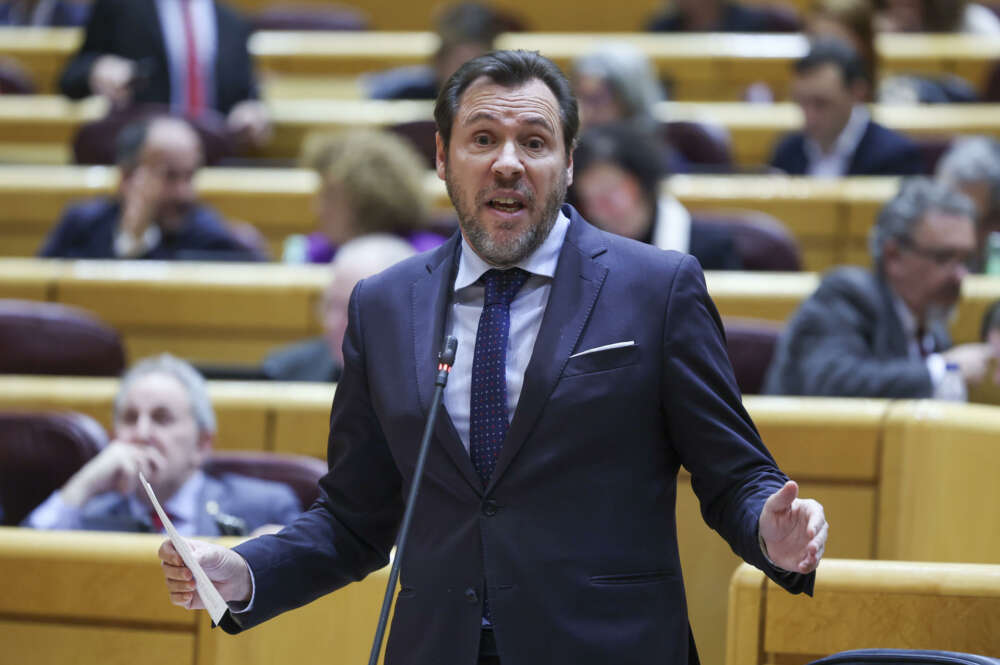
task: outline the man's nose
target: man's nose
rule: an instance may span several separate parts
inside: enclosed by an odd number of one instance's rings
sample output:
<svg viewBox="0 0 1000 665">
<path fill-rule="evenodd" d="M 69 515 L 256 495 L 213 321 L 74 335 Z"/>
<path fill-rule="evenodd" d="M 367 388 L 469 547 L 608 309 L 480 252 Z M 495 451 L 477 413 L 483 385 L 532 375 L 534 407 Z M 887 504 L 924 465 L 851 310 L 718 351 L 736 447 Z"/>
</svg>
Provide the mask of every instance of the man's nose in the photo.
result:
<svg viewBox="0 0 1000 665">
<path fill-rule="evenodd" d="M 135 423 L 134 431 L 136 436 L 139 440 L 144 442 L 149 439 L 152 429 L 152 424 L 151 419 L 147 416 L 140 416 Z"/>
<path fill-rule="evenodd" d="M 493 165 L 492 169 L 495 174 L 505 178 L 509 178 L 521 175 L 525 171 L 518 152 L 517 145 L 512 141 L 507 141 L 502 144 Z"/>
</svg>

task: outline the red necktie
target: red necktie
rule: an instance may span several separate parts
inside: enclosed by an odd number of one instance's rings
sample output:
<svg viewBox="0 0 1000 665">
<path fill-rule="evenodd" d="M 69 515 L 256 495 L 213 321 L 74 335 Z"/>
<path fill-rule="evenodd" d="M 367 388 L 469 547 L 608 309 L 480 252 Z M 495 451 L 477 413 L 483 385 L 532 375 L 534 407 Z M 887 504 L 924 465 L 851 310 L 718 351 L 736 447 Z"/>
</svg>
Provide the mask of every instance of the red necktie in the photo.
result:
<svg viewBox="0 0 1000 665">
<path fill-rule="evenodd" d="M 187 106 L 186 111 L 189 116 L 198 116 L 204 108 L 204 96 L 203 83 L 198 58 L 194 27 L 191 12 L 191 0 L 180 0 L 185 35 L 186 53 L 186 92 Z"/>
</svg>

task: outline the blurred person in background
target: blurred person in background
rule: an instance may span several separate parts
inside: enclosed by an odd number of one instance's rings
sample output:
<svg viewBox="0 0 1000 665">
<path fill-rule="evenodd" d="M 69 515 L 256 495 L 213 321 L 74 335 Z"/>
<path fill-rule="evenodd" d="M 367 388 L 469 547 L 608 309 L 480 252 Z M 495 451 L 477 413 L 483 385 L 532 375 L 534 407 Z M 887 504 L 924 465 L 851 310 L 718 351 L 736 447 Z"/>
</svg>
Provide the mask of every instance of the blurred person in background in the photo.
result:
<svg viewBox="0 0 1000 665">
<path fill-rule="evenodd" d="M 202 149 L 199 137 L 186 121 L 178 117 L 163 116 L 128 126 L 119 135 L 117 141 L 117 163 L 120 173 L 117 197 L 104 197 L 70 206 L 42 246 L 39 256 L 52 258 L 127 259 L 181 259 L 185 258 L 257 260 L 258 256 L 239 239 L 216 212 L 198 201 L 194 179 L 202 163 Z"/>
<path fill-rule="evenodd" d="M 395 234 L 410 243 L 417 252 L 436 247 L 444 241 L 443 236 L 431 230 L 431 203 L 424 186 L 427 171 L 424 161 L 408 141 L 387 131 L 372 129 L 353 129 L 330 136 L 322 135 L 311 138 L 305 148 L 305 163 L 318 173 L 321 181 L 315 204 L 320 230 L 308 236 L 306 259 L 314 263 L 327 263 L 333 258 L 339 247 L 353 238 L 373 233 Z"/>
<path fill-rule="evenodd" d="M 28 516 L 22 525 L 36 528 L 138 532 L 162 532 L 162 524 L 154 513 L 139 478 L 140 471 L 146 477 L 170 520 L 182 535 L 220 536 L 240 522 L 244 531 L 273 530 L 273 526 L 289 523 L 302 511 L 295 493 L 285 484 L 230 474 L 210 475 L 201 469 L 210 456 L 216 431 L 216 419 L 204 379 L 191 365 L 166 353 L 140 361 L 123 375 L 113 406 L 114 439 Z"/>
<path fill-rule="evenodd" d="M 570 190 L 570 200 L 585 218 L 602 229 L 659 247 L 692 254 L 705 270 L 740 269 L 740 258 L 732 236 L 724 226 L 703 224 L 695 221 L 681 203 L 662 187 L 665 175 L 657 142 L 635 126 L 619 123 L 590 129 L 584 132 L 574 153 L 574 182 Z"/>
<path fill-rule="evenodd" d="M 775 12 L 762 7 L 723 0 L 672 0 L 661 12 L 648 22 L 646 29 L 653 32 L 785 32 L 796 30 L 793 13 L 779 17 Z"/>
<path fill-rule="evenodd" d="M 805 21 L 805 33 L 813 40 L 837 39 L 849 45 L 860 57 L 864 74 L 869 89 L 863 101 L 870 101 L 878 82 L 878 57 L 875 44 L 874 19 L 875 15 L 873 6 L 869 0 L 817 0 L 811 6 Z"/>
<path fill-rule="evenodd" d="M 270 136 L 269 115 L 259 96 L 251 58 L 247 48 L 248 27 L 234 11 L 214 0 L 94 0 L 81 46 L 62 72 L 58 86 L 64 95 L 76 100 L 94 94 L 106 96 L 115 108 L 144 103 L 166 104 L 174 111 L 195 117 L 213 109 L 224 116 L 229 129 L 236 138 L 252 145 L 262 145 Z"/>
<path fill-rule="evenodd" d="M 90 8 L 90 3 L 79 0 L 8 0 L 0 3 L 0 25 L 23 26 L 68 27 L 82 26 L 86 23 Z"/>
<path fill-rule="evenodd" d="M 493 50 L 497 36 L 516 27 L 515 22 L 488 5 L 476 2 L 461 2 L 445 6 L 436 16 L 434 30 L 439 40 L 439 44 L 429 65 L 402 67 L 364 76 L 363 85 L 370 99 L 435 99 L 442 84 L 466 61 Z"/>
<path fill-rule="evenodd" d="M 578 103 L 582 130 L 613 123 L 625 123 L 648 135 L 660 148 L 664 168 L 671 173 L 689 172 L 689 164 L 662 136 L 661 121 L 657 115 L 656 105 L 667 98 L 648 57 L 636 47 L 624 42 L 603 42 L 573 61 L 570 78 Z"/>
<path fill-rule="evenodd" d="M 1000 233 L 1000 143 L 989 137 L 977 136 L 956 139 L 937 164 L 936 178 L 956 188 L 970 198 L 976 206 L 978 256 L 974 270 L 981 273 L 987 266 L 990 251 L 1000 252 L 1000 247 L 993 247 L 990 243 L 990 233 Z M 1000 240 L 1000 236 L 993 236 L 994 245 Z M 995 262 L 1000 260 L 999 255 L 994 257 Z"/>
<path fill-rule="evenodd" d="M 1000 35 L 1000 20 L 994 12 L 986 6 L 964 0 L 881 0 L 878 6 L 877 29 L 882 32 L 910 32 L 959 33 L 993 35 Z"/>
<path fill-rule="evenodd" d="M 346 328 L 350 295 L 358 281 L 382 271 L 415 253 L 411 245 L 399 237 L 386 234 L 370 234 L 350 240 L 339 249 L 331 264 L 331 279 L 324 291 L 318 312 L 318 318 L 323 331 L 322 336 L 295 343 L 272 351 L 262 363 L 262 372 L 267 379 L 282 381 L 306 381 L 333 382 L 339 380 L 343 365 L 342 344 Z"/>
<path fill-rule="evenodd" d="M 770 163 L 774 167 L 790 175 L 808 175 L 820 177 L 838 177 L 848 175 L 913 175 L 921 173 L 923 160 L 916 145 L 908 138 L 873 121 L 864 101 L 870 94 L 863 61 L 850 46 L 836 39 L 814 41 L 808 54 L 794 63 L 795 76 L 792 85 L 792 97 L 803 112 L 803 129 L 782 138 L 776 147 Z"/>
<path fill-rule="evenodd" d="M 954 364 L 966 385 L 983 382 L 996 352 L 986 343 L 952 346 L 947 327 L 960 296 L 962 282 L 975 256 L 975 208 L 969 198 L 945 184 L 920 177 L 904 180 L 897 195 L 881 209 L 870 240 L 874 268 L 842 267 L 827 273 L 817 290 L 793 314 L 778 344 L 764 389 L 772 394 L 859 397 L 912 398 L 945 397 L 947 365 Z"/>
</svg>

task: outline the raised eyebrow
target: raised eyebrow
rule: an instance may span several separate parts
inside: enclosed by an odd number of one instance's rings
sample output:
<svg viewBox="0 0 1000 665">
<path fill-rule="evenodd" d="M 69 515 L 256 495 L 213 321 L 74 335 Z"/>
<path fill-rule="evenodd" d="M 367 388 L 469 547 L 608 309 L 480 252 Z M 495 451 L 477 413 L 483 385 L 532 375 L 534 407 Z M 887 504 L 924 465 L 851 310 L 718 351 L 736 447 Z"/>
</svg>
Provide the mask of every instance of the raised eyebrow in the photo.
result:
<svg viewBox="0 0 1000 665">
<path fill-rule="evenodd" d="M 483 110 L 475 112 L 466 118 L 462 124 L 469 125 L 479 121 L 487 121 L 500 122 L 497 115 L 488 111 Z M 540 115 L 530 115 L 523 120 L 532 125 L 541 126 L 549 132 L 554 133 L 555 129 L 547 119 Z"/>
</svg>

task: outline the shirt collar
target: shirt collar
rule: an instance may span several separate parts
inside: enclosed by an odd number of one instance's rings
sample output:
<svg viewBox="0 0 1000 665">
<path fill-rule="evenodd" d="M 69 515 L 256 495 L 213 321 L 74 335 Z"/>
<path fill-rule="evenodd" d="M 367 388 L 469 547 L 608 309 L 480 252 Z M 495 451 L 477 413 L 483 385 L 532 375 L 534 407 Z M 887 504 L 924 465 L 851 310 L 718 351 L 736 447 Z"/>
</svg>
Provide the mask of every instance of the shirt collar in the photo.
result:
<svg viewBox="0 0 1000 665">
<path fill-rule="evenodd" d="M 810 138 L 805 139 L 805 147 L 810 161 L 817 161 L 825 157 L 835 155 L 846 160 L 854 153 L 866 130 L 870 119 L 870 114 L 863 104 L 856 104 L 852 109 L 849 119 L 834 143 L 830 153 L 824 153 L 817 142 Z"/>
<path fill-rule="evenodd" d="M 568 218 L 560 209 L 554 224 L 547 237 L 537 249 L 515 265 L 531 274 L 544 276 L 550 279 L 554 277 L 559 255 L 570 223 Z M 482 275 L 493 267 L 480 257 L 469 245 L 463 236 L 461 240 L 461 250 L 459 264 L 454 287 L 455 292 L 475 283 Z"/>
</svg>

